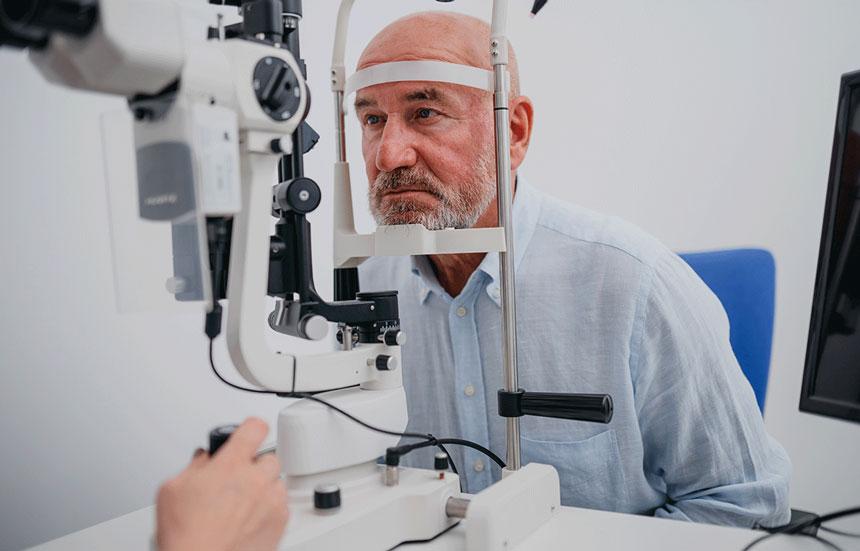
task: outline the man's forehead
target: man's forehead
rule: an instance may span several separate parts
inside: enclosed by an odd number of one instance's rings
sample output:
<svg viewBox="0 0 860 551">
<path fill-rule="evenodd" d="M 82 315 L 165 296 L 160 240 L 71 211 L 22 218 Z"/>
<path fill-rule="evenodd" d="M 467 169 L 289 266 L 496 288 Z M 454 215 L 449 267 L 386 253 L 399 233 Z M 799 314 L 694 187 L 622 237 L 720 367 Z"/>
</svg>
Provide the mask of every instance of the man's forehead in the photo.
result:
<svg viewBox="0 0 860 551">
<path fill-rule="evenodd" d="M 422 16 L 409 18 L 398 21 L 383 30 L 372 39 L 360 56 L 356 68 L 361 69 L 377 64 L 398 61 L 409 61 L 430 60 L 469 65 L 487 69 L 491 69 L 488 47 L 489 31 L 477 32 L 472 28 L 476 23 L 484 25 L 477 20 L 473 21 L 469 18 L 449 20 L 447 25 L 425 24 L 428 18 L 436 19 L 428 13 Z"/>
</svg>

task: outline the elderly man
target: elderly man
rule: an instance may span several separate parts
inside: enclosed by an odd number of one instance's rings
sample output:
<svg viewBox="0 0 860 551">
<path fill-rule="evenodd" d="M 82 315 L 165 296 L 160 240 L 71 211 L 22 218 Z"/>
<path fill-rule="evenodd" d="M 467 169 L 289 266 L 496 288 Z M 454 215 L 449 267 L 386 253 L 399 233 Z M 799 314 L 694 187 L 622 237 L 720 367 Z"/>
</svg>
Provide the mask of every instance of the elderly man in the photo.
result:
<svg viewBox="0 0 860 551">
<path fill-rule="evenodd" d="M 520 384 L 530 390 L 612 394 L 616 413 L 609 426 L 527 416 L 522 419 L 522 459 L 554 465 L 560 474 L 562 504 L 738 526 L 778 525 L 787 521 L 790 463 L 783 449 L 766 434 L 751 388 L 739 368 L 729 343 L 727 319 L 720 303 L 681 259 L 633 226 L 549 198 L 516 176 L 526 155 L 533 126 L 534 105 L 519 92 L 516 62 L 512 60 L 512 98 L 510 102 L 511 165 L 516 184 L 513 215 L 517 295 Z M 402 351 L 410 420 L 408 430 L 470 439 L 496 450 L 505 449 L 504 420 L 496 414 L 496 391 L 502 387 L 498 258 L 496 253 L 374 258 L 361 267 L 364 290 L 398 289 L 403 328 L 409 338 Z M 453 84 L 430 82 L 393 82 L 358 89 L 354 103 L 360 123 L 371 210 L 379 224 L 420 223 L 431 229 L 497 226 L 492 98 L 490 93 Z M 436 60 L 489 69 L 489 26 L 478 19 L 441 12 L 411 14 L 386 27 L 369 44 L 358 61 L 358 69 L 393 61 Z M 469 492 L 477 492 L 499 479 L 500 471 L 477 452 L 451 449 Z M 412 463 L 427 467 L 432 461 L 417 454 Z"/>
</svg>

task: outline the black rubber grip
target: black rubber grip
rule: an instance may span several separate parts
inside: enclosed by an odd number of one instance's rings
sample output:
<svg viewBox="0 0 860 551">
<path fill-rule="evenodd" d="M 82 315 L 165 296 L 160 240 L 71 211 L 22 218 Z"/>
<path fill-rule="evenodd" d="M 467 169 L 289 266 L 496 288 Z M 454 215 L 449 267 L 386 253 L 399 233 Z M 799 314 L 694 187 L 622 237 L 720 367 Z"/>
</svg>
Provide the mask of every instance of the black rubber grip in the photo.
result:
<svg viewBox="0 0 860 551">
<path fill-rule="evenodd" d="M 215 454 L 220 447 L 224 444 L 238 427 L 238 425 L 225 425 L 219 426 L 210 431 L 209 436 L 209 454 L 211 455 Z"/>
<path fill-rule="evenodd" d="M 606 394 L 573 394 L 538 392 L 524 392 L 521 398 L 521 410 L 524 415 L 569 419 L 574 420 L 602 423 L 609 423 L 613 415 L 613 404 L 611 396 Z"/>
</svg>

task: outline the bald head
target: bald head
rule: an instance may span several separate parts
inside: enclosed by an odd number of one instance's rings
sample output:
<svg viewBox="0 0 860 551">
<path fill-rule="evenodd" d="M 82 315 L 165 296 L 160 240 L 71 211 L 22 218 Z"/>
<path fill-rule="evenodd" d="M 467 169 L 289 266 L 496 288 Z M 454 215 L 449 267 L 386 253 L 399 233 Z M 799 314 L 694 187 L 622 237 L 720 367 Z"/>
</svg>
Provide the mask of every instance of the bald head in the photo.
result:
<svg viewBox="0 0 860 551">
<path fill-rule="evenodd" d="M 415 13 L 396 20 L 380 31 L 369 43 L 359 58 L 357 68 L 361 69 L 377 64 L 396 61 L 433 60 L 443 61 L 487 69 L 493 69 L 490 62 L 489 47 L 491 30 L 489 25 L 481 19 L 457 13 L 439 11 Z M 511 76 L 511 98 L 519 96 L 519 78 L 517 61 L 513 48 L 509 46 L 509 72 Z"/>
</svg>

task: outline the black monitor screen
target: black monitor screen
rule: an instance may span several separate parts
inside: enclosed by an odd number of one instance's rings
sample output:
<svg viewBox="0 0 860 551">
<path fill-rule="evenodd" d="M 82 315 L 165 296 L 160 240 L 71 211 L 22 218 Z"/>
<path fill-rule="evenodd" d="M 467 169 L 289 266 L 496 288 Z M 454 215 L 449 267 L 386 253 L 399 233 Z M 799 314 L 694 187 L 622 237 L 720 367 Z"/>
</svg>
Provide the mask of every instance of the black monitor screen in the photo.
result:
<svg viewBox="0 0 860 551">
<path fill-rule="evenodd" d="M 830 173 L 816 279 L 800 409 L 806 411 L 852 420 L 860 422 L 860 108 L 860 71 L 844 75 L 841 83 Z"/>
</svg>

